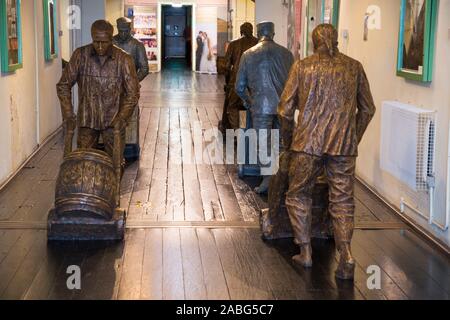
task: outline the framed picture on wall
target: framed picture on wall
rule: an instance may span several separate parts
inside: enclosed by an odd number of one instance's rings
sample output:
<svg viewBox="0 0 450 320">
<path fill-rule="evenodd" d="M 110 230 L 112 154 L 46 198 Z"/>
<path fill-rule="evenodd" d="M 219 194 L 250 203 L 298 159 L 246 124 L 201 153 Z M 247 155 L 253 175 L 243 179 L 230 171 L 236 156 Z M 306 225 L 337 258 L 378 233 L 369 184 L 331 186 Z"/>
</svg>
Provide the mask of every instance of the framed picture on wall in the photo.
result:
<svg viewBox="0 0 450 320">
<path fill-rule="evenodd" d="M 57 13 L 56 4 L 57 0 L 43 0 L 44 24 L 44 38 L 45 60 L 49 61 L 56 58 L 58 55 L 58 42 L 56 20 L 57 22 Z"/>
<path fill-rule="evenodd" d="M 338 29 L 339 20 L 340 0 L 307 0 L 306 23 L 307 37 L 305 37 L 304 54 L 305 57 L 314 54 L 314 49 L 312 41 L 312 32 L 318 25 L 323 23 L 332 24 Z"/>
<path fill-rule="evenodd" d="M 21 13 L 21 0 L 0 0 L 0 29 L 1 71 L 4 73 L 8 73 L 23 67 L 22 42 Z"/>
<path fill-rule="evenodd" d="M 438 4 L 438 0 L 401 0 L 401 9 L 398 52 L 397 75 L 406 79 L 424 82 L 432 82 L 433 61 L 436 26 L 436 17 Z"/>
</svg>

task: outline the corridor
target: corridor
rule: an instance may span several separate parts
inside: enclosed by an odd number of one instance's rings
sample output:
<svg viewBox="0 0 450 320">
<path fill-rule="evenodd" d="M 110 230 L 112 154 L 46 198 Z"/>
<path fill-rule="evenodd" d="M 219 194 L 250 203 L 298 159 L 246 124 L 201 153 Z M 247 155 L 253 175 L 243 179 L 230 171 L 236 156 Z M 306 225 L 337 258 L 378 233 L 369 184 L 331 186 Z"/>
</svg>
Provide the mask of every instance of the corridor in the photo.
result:
<svg viewBox="0 0 450 320">
<path fill-rule="evenodd" d="M 344 299 L 352 300 L 375 299 L 450 299 L 450 260 L 412 231 L 385 205 L 361 184 L 356 187 L 357 206 L 356 229 L 352 246 L 357 265 L 354 284 L 336 280 L 333 273 L 337 265 L 334 243 L 329 241 L 313 242 L 314 266 L 310 271 L 293 265 L 290 257 L 298 251 L 291 239 L 268 242 L 260 240 L 259 211 L 267 206 L 266 200 L 252 192 L 258 181 L 253 178 L 239 180 L 236 166 L 206 163 L 190 164 L 181 160 L 185 154 L 192 153 L 192 144 L 184 133 L 193 131 L 197 122 L 205 130 L 216 127 L 222 114 L 224 80 L 222 76 L 196 74 L 182 68 L 168 68 L 157 74 L 151 74 L 142 84 L 140 105 L 141 109 L 140 137 L 141 145 L 141 160 L 127 167 L 122 184 L 121 206 L 128 211 L 125 242 L 108 244 L 86 243 L 47 244 L 46 227 L 47 215 L 53 204 L 56 179 L 63 154 L 63 138 L 60 130 L 0 193 L 0 299 L 164 299 L 168 300 L 243 299 Z M 82 268 L 81 290 L 69 290 L 66 284 L 68 267 L 74 265 Z M 367 283 L 369 266 L 381 267 L 381 289 L 369 289 Z"/>
</svg>

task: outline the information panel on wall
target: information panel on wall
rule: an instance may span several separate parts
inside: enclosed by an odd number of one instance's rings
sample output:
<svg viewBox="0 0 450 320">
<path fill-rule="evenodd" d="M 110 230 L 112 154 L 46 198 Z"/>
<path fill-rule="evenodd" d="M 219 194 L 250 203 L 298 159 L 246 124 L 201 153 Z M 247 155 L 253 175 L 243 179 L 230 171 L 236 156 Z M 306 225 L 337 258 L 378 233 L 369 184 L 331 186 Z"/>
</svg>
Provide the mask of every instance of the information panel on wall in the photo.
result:
<svg viewBox="0 0 450 320">
<path fill-rule="evenodd" d="M 157 11 L 157 6 L 134 6 L 126 9 L 126 13 L 128 17 L 133 19 L 133 23 L 134 37 L 144 44 L 149 62 L 150 72 L 158 72 L 159 52 L 157 34 L 158 30 Z"/>
</svg>

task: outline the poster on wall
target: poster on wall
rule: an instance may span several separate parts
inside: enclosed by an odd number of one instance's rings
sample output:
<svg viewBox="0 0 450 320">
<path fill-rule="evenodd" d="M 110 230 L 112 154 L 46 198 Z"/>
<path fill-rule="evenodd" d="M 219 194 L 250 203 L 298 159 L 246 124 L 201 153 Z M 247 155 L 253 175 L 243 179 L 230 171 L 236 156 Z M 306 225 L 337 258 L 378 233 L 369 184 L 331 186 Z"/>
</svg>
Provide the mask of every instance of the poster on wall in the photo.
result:
<svg viewBox="0 0 450 320">
<path fill-rule="evenodd" d="M 135 6 L 132 8 L 127 8 L 126 13 L 128 16 L 132 15 L 133 23 L 134 37 L 140 41 L 144 44 L 149 62 L 150 72 L 158 72 L 158 62 L 159 58 L 158 56 L 159 52 L 157 36 L 158 29 L 157 26 L 157 6 L 145 6 L 147 7 L 139 6 Z"/>
<path fill-rule="evenodd" d="M 56 23 L 57 19 L 56 0 L 43 0 L 44 16 L 44 38 L 45 60 L 49 61 L 56 58 L 58 56 L 57 52 L 58 44 L 56 35 L 57 31 Z"/>
<path fill-rule="evenodd" d="M 401 8 L 398 55 L 397 70 L 397 75 L 412 80 L 426 82 L 432 82 L 433 56 L 435 41 L 435 37 L 437 10 L 438 1 L 424 0 L 401 0 Z"/>
<path fill-rule="evenodd" d="M 0 0 L 0 49 L 1 71 L 5 73 L 12 72 L 22 67 L 22 41 L 21 18 L 21 0 Z"/>
<path fill-rule="evenodd" d="M 195 56 L 196 64 L 196 72 L 215 74 L 217 73 L 218 36 L 217 22 L 218 16 L 217 7 L 212 7 L 206 6 L 204 7 L 198 7 L 197 10 L 196 39 L 195 43 L 196 47 L 196 52 Z"/>
</svg>

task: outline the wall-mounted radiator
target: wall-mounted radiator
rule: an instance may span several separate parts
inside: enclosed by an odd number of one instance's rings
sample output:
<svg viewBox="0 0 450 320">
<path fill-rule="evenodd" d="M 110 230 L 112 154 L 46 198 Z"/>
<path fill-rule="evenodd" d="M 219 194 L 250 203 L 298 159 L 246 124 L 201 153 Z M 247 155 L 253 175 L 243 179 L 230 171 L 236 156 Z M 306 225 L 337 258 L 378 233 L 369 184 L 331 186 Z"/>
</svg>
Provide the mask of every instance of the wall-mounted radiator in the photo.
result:
<svg viewBox="0 0 450 320">
<path fill-rule="evenodd" d="M 448 227 L 448 220 L 443 224 L 436 221 L 434 215 L 435 164 L 436 121 L 435 119 L 436 113 L 432 111 L 394 101 L 385 101 L 382 106 L 381 150 L 380 155 L 381 169 L 389 173 L 415 191 L 427 191 L 429 196 L 429 212 L 426 214 L 418 211 L 414 206 L 410 205 L 402 198 L 400 206 L 403 213 L 407 206 L 413 211 L 429 221 L 428 222 L 445 231 Z"/>
<path fill-rule="evenodd" d="M 381 160 L 381 168 L 389 173 L 416 191 L 424 191 L 429 189 L 430 178 L 434 176 L 435 129 L 435 112 L 394 101 L 385 101 L 382 107 L 382 123 L 381 152 L 380 156 Z"/>
</svg>

